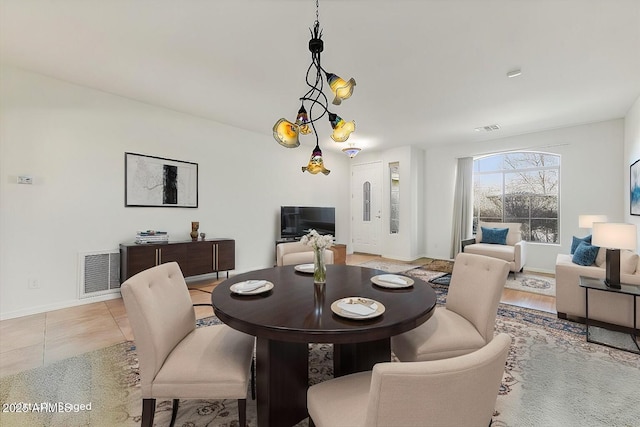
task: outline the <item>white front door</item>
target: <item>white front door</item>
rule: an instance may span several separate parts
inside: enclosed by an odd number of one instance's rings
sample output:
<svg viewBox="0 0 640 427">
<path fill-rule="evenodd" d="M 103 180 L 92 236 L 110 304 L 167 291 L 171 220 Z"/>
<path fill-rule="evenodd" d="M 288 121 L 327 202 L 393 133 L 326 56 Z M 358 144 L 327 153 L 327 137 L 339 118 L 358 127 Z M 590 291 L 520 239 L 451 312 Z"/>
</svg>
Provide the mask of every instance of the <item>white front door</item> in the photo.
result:
<svg viewBox="0 0 640 427">
<path fill-rule="evenodd" d="M 381 201 L 382 195 L 382 162 L 375 162 L 353 166 L 352 183 L 352 241 L 353 251 L 377 255 L 381 255 L 380 240 L 382 221 L 382 205 Z"/>
</svg>

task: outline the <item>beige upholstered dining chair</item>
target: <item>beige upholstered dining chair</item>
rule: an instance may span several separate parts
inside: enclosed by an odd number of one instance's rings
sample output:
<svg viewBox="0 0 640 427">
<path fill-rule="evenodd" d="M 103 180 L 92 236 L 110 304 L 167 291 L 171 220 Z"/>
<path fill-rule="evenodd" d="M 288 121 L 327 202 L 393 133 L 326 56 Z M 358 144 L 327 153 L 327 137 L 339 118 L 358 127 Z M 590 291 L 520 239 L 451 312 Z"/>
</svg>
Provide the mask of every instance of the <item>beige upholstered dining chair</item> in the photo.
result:
<svg viewBox="0 0 640 427">
<path fill-rule="evenodd" d="M 122 285 L 121 290 L 127 313 L 133 331 L 139 363 L 143 403 L 142 426 L 153 426 L 156 399 L 174 399 L 171 426 L 174 424 L 180 399 L 238 399 L 240 426 L 246 426 L 246 399 L 254 349 L 254 338 L 223 325 L 196 328 L 196 319 L 191 299 L 182 273 L 177 263 L 171 262 L 148 269 L 130 278 Z"/>
<path fill-rule="evenodd" d="M 502 333 L 496 336 L 490 343 L 476 351 L 462 356 L 441 360 L 421 362 L 388 362 L 376 364 L 372 371 L 357 373 L 322 382 L 309 388 L 307 398 L 310 424 L 318 427 L 399 426 L 477 427 L 490 425 L 511 341 L 507 334 Z"/>
<path fill-rule="evenodd" d="M 276 245 L 276 258 L 277 266 L 292 265 L 298 264 L 313 263 L 314 261 L 314 256 L 313 249 L 311 246 L 298 242 L 287 242 L 285 243 L 280 243 Z M 324 253 L 325 264 L 334 264 L 334 253 L 329 249 L 325 249 L 325 255 Z"/>
<path fill-rule="evenodd" d="M 392 351 L 402 362 L 434 360 L 459 356 L 481 348 L 493 339 L 498 304 L 509 272 L 509 263 L 500 259 L 479 255 L 460 253 L 455 259 L 453 270 L 445 306 L 438 306 L 429 320 L 414 329 L 391 338 Z"/>
</svg>

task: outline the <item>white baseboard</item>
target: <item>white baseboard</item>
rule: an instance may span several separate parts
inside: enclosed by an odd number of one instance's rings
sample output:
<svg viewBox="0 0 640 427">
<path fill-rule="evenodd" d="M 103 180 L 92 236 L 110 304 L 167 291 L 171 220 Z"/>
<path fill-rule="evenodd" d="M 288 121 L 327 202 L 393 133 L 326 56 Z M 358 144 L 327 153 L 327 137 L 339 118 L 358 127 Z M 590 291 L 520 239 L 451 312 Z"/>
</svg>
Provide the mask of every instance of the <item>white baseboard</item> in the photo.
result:
<svg viewBox="0 0 640 427">
<path fill-rule="evenodd" d="M 61 302 L 53 304 L 42 305 L 0 314 L 0 320 L 6 320 L 21 317 L 67 308 L 115 299 L 121 298 L 120 291 L 108 294 L 94 297 L 90 297 L 68 301 Z"/>
<path fill-rule="evenodd" d="M 528 268 L 525 264 L 524 270 L 525 274 L 526 272 L 539 273 L 546 274 L 555 276 L 555 270 L 542 269 L 538 268 Z"/>
</svg>

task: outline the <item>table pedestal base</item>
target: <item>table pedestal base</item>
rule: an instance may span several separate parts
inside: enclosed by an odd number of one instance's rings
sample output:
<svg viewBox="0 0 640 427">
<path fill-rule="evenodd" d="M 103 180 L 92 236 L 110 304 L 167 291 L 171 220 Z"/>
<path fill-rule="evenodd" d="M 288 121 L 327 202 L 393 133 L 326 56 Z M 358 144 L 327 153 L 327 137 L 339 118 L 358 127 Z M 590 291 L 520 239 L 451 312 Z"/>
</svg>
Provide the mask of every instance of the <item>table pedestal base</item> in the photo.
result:
<svg viewBox="0 0 640 427">
<path fill-rule="evenodd" d="M 337 377 L 353 373 L 371 370 L 376 363 L 383 362 L 389 362 L 391 357 L 390 339 L 382 339 L 382 340 L 366 342 L 345 344 L 334 344 L 334 350 L 333 354 L 334 362 L 334 377 Z"/>
<path fill-rule="evenodd" d="M 307 408 L 308 370 L 308 344 L 277 341 L 258 337 L 256 347 L 257 414 L 259 427 L 272 426 L 293 426 L 308 417 Z M 383 339 L 378 341 L 344 344 L 334 344 L 334 378 L 352 373 L 371 370 L 375 363 L 389 361 L 391 353 L 390 346 L 390 339 Z"/>
<path fill-rule="evenodd" d="M 291 426 L 308 417 L 306 406 L 306 394 L 308 386 L 308 344 L 276 341 L 258 337 L 256 347 L 256 373 L 258 426 Z"/>
</svg>

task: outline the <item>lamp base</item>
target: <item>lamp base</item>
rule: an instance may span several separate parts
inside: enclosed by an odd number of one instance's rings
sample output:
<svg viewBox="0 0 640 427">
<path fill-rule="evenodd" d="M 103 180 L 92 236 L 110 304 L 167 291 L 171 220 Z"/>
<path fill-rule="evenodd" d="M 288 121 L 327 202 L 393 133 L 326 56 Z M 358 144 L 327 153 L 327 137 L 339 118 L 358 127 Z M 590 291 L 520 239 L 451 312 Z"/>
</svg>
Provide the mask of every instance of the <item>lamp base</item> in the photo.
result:
<svg viewBox="0 0 640 427">
<path fill-rule="evenodd" d="M 609 287 L 615 289 L 621 289 L 620 280 L 620 249 L 607 249 L 606 256 L 606 275 L 605 284 Z"/>
<path fill-rule="evenodd" d="M 607 287 L 614 289 L 621 289 L 621 285 L 618 281 L 617 285 L 616 283 L 612 283 L 605 279 L 604 282 Z"/>
</svg>

